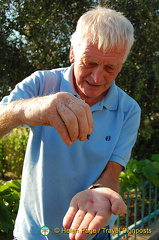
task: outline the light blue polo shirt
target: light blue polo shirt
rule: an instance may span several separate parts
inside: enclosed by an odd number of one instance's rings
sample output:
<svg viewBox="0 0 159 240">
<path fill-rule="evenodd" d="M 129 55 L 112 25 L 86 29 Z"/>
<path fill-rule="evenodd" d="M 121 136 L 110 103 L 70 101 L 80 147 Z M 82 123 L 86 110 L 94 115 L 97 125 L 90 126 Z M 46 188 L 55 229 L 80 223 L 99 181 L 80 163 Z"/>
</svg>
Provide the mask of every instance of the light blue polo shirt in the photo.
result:
<svg viewBox="0 0 159 240">
<path fill-rule="evenodd" d="M 63 218 L 69 206 L 72 197 L 78 192 L 86 189 L 97 180 L 100 175 L 109 161 L 113 161 L 118 163 L 125 167 L 130 158 L 131 150 L 136 140 L 140 119 L 140 108 L 134 99 L 129 96 L 115 84 L 115 81 L 104 99 L 91 107 L 94 121 L 94 130 L 89 140 L 83 142 L 79 141 L 75 142 L 72 146 L 68 146 L 64 143 L 56 130 L 52 127 L 42 126 L 30 127 L 30 133 L 23 168 L 22 181 L 21 198 L 14 231 L 14 235 L 19 240 L 68 240 L 69 238 L 62 225 Z M 18 84 L 9 96 L 3 98 L 1 104 L 6 104 L 14 100 L 30 98 L 52 94 L 62 91 L 76 94 L 72 84 L 72 80 L 73 64 L 70 67 L 66 68 L 43 71 L 38 71 Z M 50 229 L 50 233 L 46 236 L 41 234 L 41 227 L 46 226 Z M 108 223 L 111 227 L 114 222 L 114 215 Z M 60 229 L 59 233 L 54 232 L 55 227 Z M 90 240 L 94 236 L 89 236 Z"/>
</svg>

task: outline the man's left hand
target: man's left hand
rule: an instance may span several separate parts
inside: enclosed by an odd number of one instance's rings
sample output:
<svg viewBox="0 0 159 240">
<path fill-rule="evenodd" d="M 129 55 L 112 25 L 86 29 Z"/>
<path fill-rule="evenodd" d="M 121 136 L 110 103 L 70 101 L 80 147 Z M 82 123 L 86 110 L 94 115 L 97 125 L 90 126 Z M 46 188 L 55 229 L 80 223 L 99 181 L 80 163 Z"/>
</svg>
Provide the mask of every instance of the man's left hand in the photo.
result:
<svg viewBox="0 0 159 240">
<path fill-rule="evenodd" d="M 73 197 L 71 201 L 70 206 L 64 218 L 63 223 L 64 228 L 70 228 L 69 234 L 70 240 L 85 240 L 89 234 L 96 234 L 102 228 L 106 225 L 109 219 L 111 214 L 121 214 L 126 212 L 126 206 L 123 200 L 119 194 L 109 188 L 103 187 L 99 187 L 101 188 L 88 189 L 78 193 Z"/>
</svg>

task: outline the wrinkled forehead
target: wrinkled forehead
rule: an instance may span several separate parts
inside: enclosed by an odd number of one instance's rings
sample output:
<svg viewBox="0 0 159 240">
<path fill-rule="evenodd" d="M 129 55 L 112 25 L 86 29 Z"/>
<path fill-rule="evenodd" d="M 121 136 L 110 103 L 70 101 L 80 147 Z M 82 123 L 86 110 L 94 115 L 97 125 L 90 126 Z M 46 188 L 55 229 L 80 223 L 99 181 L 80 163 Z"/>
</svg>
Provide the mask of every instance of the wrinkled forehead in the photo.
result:
<svg viewBox="0 0 159 240">
<path fill-rule="evenodd" d="M 115 55 L 116 56 L 120 57 L 123 63 L 124 62 L 126 51 L 126 47 L 124 46 L 115 45 L 111 47 L 106 48 L 108 49 L 103 49 L 102 45 L 99 49 L 98 43 L 92 43 L 91 41 L 87 40 L 85 41 L 81 41 L 78 45 L 77 49 L 75 49 L 75 56 L 82 57 L 86 57 L 86 56 L 90 58 L 91 59 L 96 58 L 97 55 L 102 57 L 100 58 L 102 58 L 106 56 L 110 56 L 110 57 Z"/>
</svg>

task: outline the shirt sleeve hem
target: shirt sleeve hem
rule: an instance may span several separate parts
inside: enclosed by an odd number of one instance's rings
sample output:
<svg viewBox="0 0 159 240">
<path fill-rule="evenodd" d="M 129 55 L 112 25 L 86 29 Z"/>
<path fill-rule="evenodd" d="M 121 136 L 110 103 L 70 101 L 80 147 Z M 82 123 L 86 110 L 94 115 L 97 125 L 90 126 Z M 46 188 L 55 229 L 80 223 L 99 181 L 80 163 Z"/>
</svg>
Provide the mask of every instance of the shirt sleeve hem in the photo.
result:
<svg viewBox="0 0 159 240">
<path fill-rule="evenodd" d="M 109 161 L 117 162 L 118 163 L 124 167 L 124 169 L 125 169 L 128 162 L 129 161 L 127 161 L 121 157 L 116 155 L 113 155 L 110 159 Z"/>
</svg>

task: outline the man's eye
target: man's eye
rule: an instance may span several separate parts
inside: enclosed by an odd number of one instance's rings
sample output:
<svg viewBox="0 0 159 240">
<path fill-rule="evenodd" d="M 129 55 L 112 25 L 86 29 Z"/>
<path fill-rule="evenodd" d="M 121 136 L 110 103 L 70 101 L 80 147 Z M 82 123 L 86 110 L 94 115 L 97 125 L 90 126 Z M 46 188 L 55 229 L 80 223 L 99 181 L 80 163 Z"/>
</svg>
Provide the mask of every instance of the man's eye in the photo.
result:
<svg viewBox="0 0 159 240">
<path fill-rule="evenodd" d="M 109 66 L 107 66 L 105 67 L 106 71 L 111 72 L 115 71 L 115 67 Z"/>
<path fill-rule="evenodd" d="M 107 67 L 111 70 L 114 70 L 116 68 L 112 67 Z"/>
</svg>

